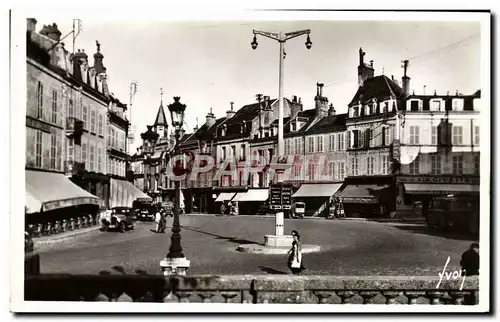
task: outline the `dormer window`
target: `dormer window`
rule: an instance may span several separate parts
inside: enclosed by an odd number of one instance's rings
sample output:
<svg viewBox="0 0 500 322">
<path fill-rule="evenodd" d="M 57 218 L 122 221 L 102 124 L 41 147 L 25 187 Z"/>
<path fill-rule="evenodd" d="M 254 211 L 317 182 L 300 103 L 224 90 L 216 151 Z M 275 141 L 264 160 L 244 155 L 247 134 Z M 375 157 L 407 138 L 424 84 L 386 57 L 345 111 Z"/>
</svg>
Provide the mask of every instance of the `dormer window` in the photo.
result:
<svg viewBox="0 0 500 322">
<path fill-rule="evenodd" d="M 410 111 L 419 111 L 420 109 L 420 105 L 421 101 L 417 99 L 411 99 L 407 104 L 407 110 Z"/>
<path fill-rule="evenodd" d="M 464 109 L 464 103 L 463 99 L 453 99 L 452 102 L 452 110 L 455 111 L 463 111 Z"/>
<path fill-rule="evenodd" d="M 359 106 L 354 106 L 353 109 L 353 117 L 358 117 L 359 115 Z"/>
<path fill-rule="evenodd" d="M 440 111 L 441 109 L 441 102 L 442 104 L 441 100 L 438 100 L 434 99 L 436 100 L 431 100 L 430 105 L 430 110 L 433 111 Z"/>
</svg>

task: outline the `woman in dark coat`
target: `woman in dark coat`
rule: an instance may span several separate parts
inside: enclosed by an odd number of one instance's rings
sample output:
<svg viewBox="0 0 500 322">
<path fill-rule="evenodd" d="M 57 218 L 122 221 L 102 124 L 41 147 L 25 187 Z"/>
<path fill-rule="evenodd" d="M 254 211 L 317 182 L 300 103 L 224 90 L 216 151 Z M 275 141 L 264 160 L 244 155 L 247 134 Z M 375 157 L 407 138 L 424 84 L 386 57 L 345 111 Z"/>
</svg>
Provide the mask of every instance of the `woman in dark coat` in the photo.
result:
<svg viewBox="0 0 500 322">
<path fill-rule="evenodd" d="M 290 270 L 291 270 L 293 274 L 300 275 L 304 268 L 303 263 L 302 252 L 300 239 L 300 235 L 297 230 L 293 230 L 291 234 L 292 234 L 293 238 L 292 248 L 288 251 L 289 256 L 288 259 L 288 266 Z"/>
</svg>

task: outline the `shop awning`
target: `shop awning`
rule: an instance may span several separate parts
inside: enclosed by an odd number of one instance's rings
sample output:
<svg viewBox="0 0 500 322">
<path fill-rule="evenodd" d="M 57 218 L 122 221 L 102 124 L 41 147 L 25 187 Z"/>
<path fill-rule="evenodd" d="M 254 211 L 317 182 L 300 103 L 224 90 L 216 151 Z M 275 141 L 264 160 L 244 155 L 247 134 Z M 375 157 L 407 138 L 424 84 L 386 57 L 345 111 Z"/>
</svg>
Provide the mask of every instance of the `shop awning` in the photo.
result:
<svg viewBox="0 0 500 322">
<path fill-rule="evenodd" d="M 244 202 L 257 201 L 265 201 L 268 199 L 269 195 L 269 190 L 267 189 L 249 189 L 248 192 L 240 192 L 234 197 L 232 201 Z"/>
<path fill-rule="evenodd" d="M 216 202 L 222 202 L 231 200 L 236 194 L 234 193 L 228 193 L 223 192 L 222 194 L 221 192 L 215 201 Z"/>
<path fill-rule="evenodd" d="M 292 195 L 292 198 L 302 197 L 300 198 L 309 197 L 330 197 L 335 194 L 342 184 L 340 182 L 335 184 L 302 184 L 298 190 Z"/>
<path fill-rule="evenodd" d="M 36 213 L 85 204 L 91 204 L 98 205 L 99 199 L 70 181 L 64 174 L 39 171 L 25 170 L 26 198 L 25 211 L 28 213 Z"/>
<path fill-rule="evenodd" d="M 152 198 L 147 195 L 134 186 L 133 184 L 127 181 L 123 180 L 111 179 L 110 186 L 110 207 L 132 207 L 135 200 L 145 202 L 152 201 Z"/>
<path fill-rule="evenodd" d="M 452 194 L 475 193 L 479 193 L 479 185 L 457 184 L 404 184 L 405 192 L 409 194 L 420 195 L 433 195 L 437 194 L 441 195 L 446 194 Z"/>
<path fill-rule="evenodd" d="M 347 185 L 338 195 L 343 203 L 378 203 L 381 190 L 385 189 L 389 187 L 388 185 Z"/>
</svg>

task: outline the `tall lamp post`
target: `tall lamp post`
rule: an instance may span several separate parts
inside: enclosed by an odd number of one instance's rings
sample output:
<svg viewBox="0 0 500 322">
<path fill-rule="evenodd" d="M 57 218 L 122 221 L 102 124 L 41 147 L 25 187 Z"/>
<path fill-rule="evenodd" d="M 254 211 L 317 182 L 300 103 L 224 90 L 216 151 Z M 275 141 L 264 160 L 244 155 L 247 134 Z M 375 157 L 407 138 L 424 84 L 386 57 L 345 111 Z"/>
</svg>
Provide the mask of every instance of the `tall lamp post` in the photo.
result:
<svg viewBox="0 0 500 322">
<path fill-rule="evenodd" d="M 283 130 L 283 105 L 284 107 L 283 96 L 284 60 L 285 56 L 284 46 L 285 42 L 289 40 L 297 37 L 303 35 L 307 35 L 307 39 L 305 43 L 306 48 L 310 49 L 312 45 L 309 34 L 310 34 L 310 30 L 309 29 L 303 30 L 286 33 L 281 32 L 279 33 L 273 33 L 256 30 L 252 30 L 254 35 L 253 40 L 251 44 L 252 49 L 257 49 L 258 45 L 256 36 L 259 35 L 272 39 L 279 42 L 280 46 L 279 61 L 279 95 L 278 118 L 278 149 L 277 154 L 279 158 L 284 157 Z"/>
<path fill-rule="evenodd" d="M 181 196 L 180 181 L 176 180 L 174 181 L 175 193 L 174 218 L 172 230 L 171 241 L 169 252 L 166 256 L 160 263 L 164 275 L 186 275 L 190 265 L 190 261 L 185 258 L 181 245 L 180 224 L 179 216 L 180 212 L 180 198 Z M 168 106 L 171 116 L 172 124 L 175 130 L 175 140 L 174 155 L 180 155 L 180 133 L 182 128 L 186 106 L 179 102 L 180 97 L 174 97 L 174 102 Z"/>
<path fill-rule="evenodd" d="M 258 47 L 257 38 L 257 34 L 279 42 L 280 47 L 279 58 L 279 94 L 278 117 L 278 127 L 277 160 L 282 160 L 284 156 L 283 121 L 284 108 L 283 95 L 284 63 L 284 59 L 286 54 L 284 50 L 284 45 L 286 41 L 303 35 L 307 35 L 307 39 L 305 43 L 306 48 L 310 49 L 312 45 L 309 34 L 310 34 L 310 29 L 285 33 L 281 32 L 277 33 L 265 32 L 266 31 L 253 30 L 253 41 L 251 42 L 251 46 L 254 50 Z M 292 237 L 290 236 L 283 236 L 284 226 L 284 215 L 283 211 L 277 211 L 275 219 L 275 235 L 265 235 L 265 244 L 268 246 L 286 246 L 291 245 Z M 283 177 L 277 176 L 276 182 L 281 182 Z"/>
</svg>

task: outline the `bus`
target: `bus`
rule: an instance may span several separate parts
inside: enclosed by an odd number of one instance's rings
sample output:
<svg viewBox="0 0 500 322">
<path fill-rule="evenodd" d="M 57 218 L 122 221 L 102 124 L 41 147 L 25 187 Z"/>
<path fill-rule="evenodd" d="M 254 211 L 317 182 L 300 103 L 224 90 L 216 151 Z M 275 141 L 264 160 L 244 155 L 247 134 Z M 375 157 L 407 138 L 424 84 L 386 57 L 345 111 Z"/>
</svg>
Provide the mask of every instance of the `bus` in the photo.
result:
<svg viewBox="0 0 500 322">
<path fill-rule="evenodd" d="M 428 213 L 426 217 L 427 226 L 432 229 L 438 229 L 445 232 L 458 232 L 478 235 L 479 231 L 479 196 L 461 196 L 449 195 L 447 196 L 437 197 L 432 199 L 429 205 Z"/>
</svg>

